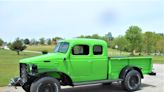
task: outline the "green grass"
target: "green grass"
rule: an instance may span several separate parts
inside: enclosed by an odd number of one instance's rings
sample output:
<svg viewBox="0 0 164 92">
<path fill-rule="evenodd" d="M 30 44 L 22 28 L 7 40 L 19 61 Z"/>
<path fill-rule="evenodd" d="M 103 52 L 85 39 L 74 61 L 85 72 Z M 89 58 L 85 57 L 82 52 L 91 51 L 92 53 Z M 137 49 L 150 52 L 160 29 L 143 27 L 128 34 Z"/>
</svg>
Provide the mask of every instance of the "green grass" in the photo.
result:
<svg viewBox="0 0 164 92">
<path fill-rule="evenodd" d="M 108 56 L 128 56 L 129 54 L 129 52 L 120 51 L 122 52 L 119 51 L 119 50 L 108 48 Z"/>
<path fill-rule="evenodd" d="M 23 58 L 34 56 L 39 55 L 35 53 L 29 53 L 21 52 L 20 55 L 17 55 L 16 52 L 5 50 L 0 49 L 0 86 L 6 86 L 9 82 L 10 78 L 15 77 L 13 76 L 18 76 L 19 72 L 18 74 L 19 70 L 19 63 L 18 61 Z"/>
<path fill-rule="evenodd" d="M 164 56 L 153 56 L 153 63 L 164 64 Z"/>
<path fill-rule="evenodd" d="M 53 50 L 55 46 L 53 45 L 46 45 L 40 46 L 42 45 L 35 46 L 37 45 L 33 45 L 31 46 L 27 46 L 26 50 L 35 51 L 40 51 L 47 50 L 49 52 L 53 52 Z"/>
</svg>

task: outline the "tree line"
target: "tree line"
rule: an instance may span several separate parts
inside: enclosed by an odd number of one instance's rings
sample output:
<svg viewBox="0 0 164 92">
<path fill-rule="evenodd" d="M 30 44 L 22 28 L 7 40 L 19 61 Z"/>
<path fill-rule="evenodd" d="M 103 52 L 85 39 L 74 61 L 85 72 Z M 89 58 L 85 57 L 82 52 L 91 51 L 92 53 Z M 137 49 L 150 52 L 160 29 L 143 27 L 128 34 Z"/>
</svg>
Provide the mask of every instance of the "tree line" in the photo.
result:
<svg viewBox="0 0 164 92">
<path fill-rule="evenodd" d="M 2 46 L 6 46 L 11 50 L 16 51 L 19 56 L 19 52 L 22 51 L 27 48 L 28 45 L 55 45 L 59 39 L 60 40 L 64 38 L 59 37 L 51 38 L 53 39 L 49 38 L 46 38 L 48 39 L 41 37 L 43 38 L 38 39 L 40 40 L 33 39 L 29 40 L 28 38 L 24 39 L 16 38 L 16 40 L 12 42 L 7 43 L 5 42 L 0 38 L 0 47 L 3 48 L 5 48 Z"/>
<path fill-rule="evenodd" d="M 88 35 L 86 36 L 82 35 L 77 38 L 89 38 L 100 39 L 105 40 L 108 44 L 109 47 L 115 49 L 117 49 L 121 51 L 131 52 L 131 55 L 135 55 L 136 51 L 140 56 L 143 53 L 145 53 L 149 55 L 152 53 L 164 53 L 164 34 L 162 33 L 157 33 L 149 31 L 147 31 L 143 33 L 141 28 L 137 26 L 130 26 L 126 31 L 125 35 L 118 35 L 120 36 L 113 38 L 115 37 L 111 37 L 107 36 L 110 34 L 107 34 L 103 36 L 99 36 L 98 34 Z"/>
<path fill-rule="evenodd" d="M 164 51 L 164 34 L 162 33 L 157 33 L 149 31 L 147 31 L 143 33 L 141 28 L 137 26 L 130 26 L 126 32 L 125 35 L 116 37 L 113 41 L 112 46 L 113 49 L 115 45 L 118 45 L 118 49 L 121 51 L 126 51 L 131 52 L 132 55 L 136 54 L 134 53 L 136 52 L 140 53 L 138 54 L 145 53 L 149 55 L 152 53 L 163 53 Z"/>
<path fill-rule="evenodd" d="M 20 40 L 21 40 L 23 44 L 28 45 L 49 45 L 56 44 L 58 40 L 64 39 L 60 37 L 50 38 L 45 38 L 43 37 L 38 40 L 34 39 L 34 38 L 30 40 L 31 39 L 25 38 L 27 39 L 22 39 L 16 38 Z"/>
<path fill-rule="evenodd" d="M 87 35 L 83 35 L 76 37 L 79 38 L 86 38 L 101 39 L 107 42 L 107 43 L 110 48 L 117 49 L 121 51 L 131 52 L 131 55 L 135 55 L 136 51 L 140 55 L 143 53 L 145 53 L 149 55 L 152 53 L 164 53 L 164 33 L 157 33 L 149 31 L 147 31 L 143 33 L 141 28 L 137 26 L 130 26 L 126 31 L 125 35 L 120 35 L 117 37 L 113 37 L 111 33 L 106 34 L 103 36 L 97 35 L 99 34 Z M 47 38 L 47 39 L 42 37 L 38 40 L 34 39 L 29 40 L 28 38 L 24 39 L 20 39 L 18 37 L 14 42 L 8 43 L 8 47 L 12 50 L 17 51 L 18 55 L 19 53 L 19 52 L 25 49 L 27 45 L 49 45 L 56 44 L 58 40 L 64 39 L 60 37 L 51 38 Z M 4 43 L 4 42 L 1 38 L 0 40 L 0 45 L 1 47 Z"/>
</svg>

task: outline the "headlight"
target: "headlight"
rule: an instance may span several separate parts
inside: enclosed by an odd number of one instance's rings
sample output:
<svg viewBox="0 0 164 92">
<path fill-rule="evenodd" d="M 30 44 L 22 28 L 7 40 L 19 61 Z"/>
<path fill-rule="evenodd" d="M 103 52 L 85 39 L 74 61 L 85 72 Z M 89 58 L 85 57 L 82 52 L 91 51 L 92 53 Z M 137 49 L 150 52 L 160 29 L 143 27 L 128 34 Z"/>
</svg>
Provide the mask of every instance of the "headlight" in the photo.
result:
<svg viewBox="0 0 164 92">
<path fill-rule="evenodd" d="M 35 66 L 33 63 L 32 67 L 32 71 L 31 69 L 32 74 L 38 73 L 38 69 L 36 64 Z"/>
<path fill-rule="evenodd" d="M 33 64 L 29 65 L 29 72 L 32 72 L 30 73 L 34 74 L 38 73 L 38 70 L 37 65 Z"/>
</svg>

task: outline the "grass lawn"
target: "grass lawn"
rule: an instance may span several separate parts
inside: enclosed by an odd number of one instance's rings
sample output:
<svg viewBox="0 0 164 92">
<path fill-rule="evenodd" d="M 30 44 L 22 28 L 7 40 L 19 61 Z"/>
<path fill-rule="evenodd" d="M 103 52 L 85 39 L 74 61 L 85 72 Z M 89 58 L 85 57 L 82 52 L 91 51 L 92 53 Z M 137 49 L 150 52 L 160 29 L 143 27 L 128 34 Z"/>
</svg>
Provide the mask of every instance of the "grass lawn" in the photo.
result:
<svg viewBox="0 0 164 92">
<path fill-rule="evenodd" d="M 164 56 L 153 56 L 153 63 L 164 64 Z"/>
<path fill-rule="evenodd" d="M 15 77 L 13 76 L 18 76 L 19 72 L 18 74 L 19 70 L 19 63 L 18 61 L 22 58 L 24 58 L 38 55 L 40 54 L 33 53 L 29 53 L 21 52 L 20 55 L 17 55 L 16 52 L 5 50 L 0 49 L 0 86 L 6 86 L 9 82 L 10 78 Z"/>
<path fill-rule="evenodd" d="M 32 45 L 33 46 L 27 46 L 26 50 L 35 51 L 40 51 L 47 50 L 49 52 L 53 52 L 53 50 L 55 46 L 53 45 L 46 45 L 42 46 L 40 45 L 36 46 Z"/>
<path fill-rule="evenodd" d="M 123 52 L 125 51 L 120 52 L 119 50 L 108 48 L 108 56 L 128 56 L 129 54 L 129 52 Z"/>
</svg>

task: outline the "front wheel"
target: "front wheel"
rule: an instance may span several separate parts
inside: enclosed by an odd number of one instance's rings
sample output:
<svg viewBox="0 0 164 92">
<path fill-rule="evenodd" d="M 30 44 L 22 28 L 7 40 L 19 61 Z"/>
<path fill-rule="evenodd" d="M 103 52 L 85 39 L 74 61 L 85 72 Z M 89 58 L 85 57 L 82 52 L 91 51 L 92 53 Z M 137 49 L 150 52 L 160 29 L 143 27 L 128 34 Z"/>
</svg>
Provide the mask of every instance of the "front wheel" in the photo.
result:
<svg viewBox="0 0 164 92">
<path fill-rule="evenodd" d="M 126 76 L 122 82 L 122 85 L 126 90 L 131 91 L 135 91 L 139 89 L 141 85 L 141 76 L 139 72 L 135 70 L 132 70 L 128 72 Z"/>
<path fill-rule="evenodd" d="M 33 83 L 32 84 L 30 90 L 30 92 L 60 92 L 61 88 L 60 89 L 60 85 L 57 79 L 50 77 L 44 77 L 38 80 Z"/>
<path fill-rule="evenodd" d="M 30 85 L 25 84 L 25 85 L 22 86 L 22 87 L 25 91 L 26 92 L 30 92 Z"/>
</svg>

